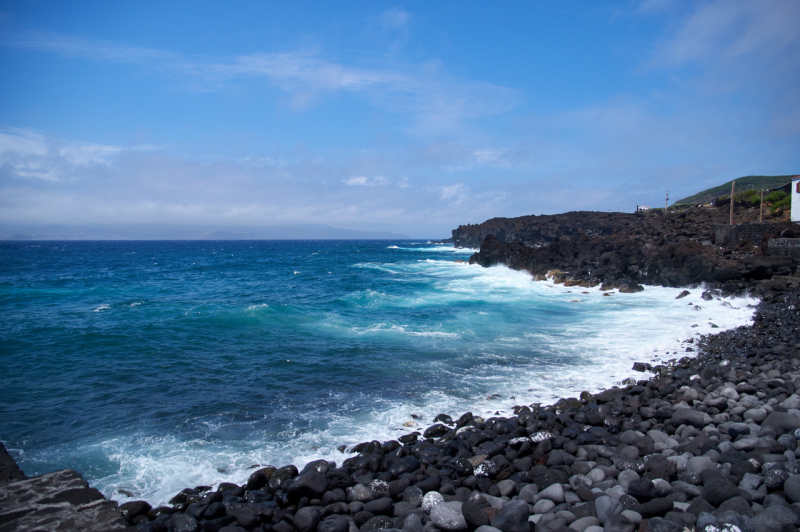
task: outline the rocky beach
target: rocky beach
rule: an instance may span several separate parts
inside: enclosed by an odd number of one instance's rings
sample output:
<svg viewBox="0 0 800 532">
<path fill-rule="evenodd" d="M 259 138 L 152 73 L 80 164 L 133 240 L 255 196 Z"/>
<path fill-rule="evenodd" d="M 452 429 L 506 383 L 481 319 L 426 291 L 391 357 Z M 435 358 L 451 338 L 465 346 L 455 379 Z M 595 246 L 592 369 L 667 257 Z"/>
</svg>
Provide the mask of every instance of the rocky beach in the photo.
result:
<svg viewBox="0 0 800 532">
<path fill-rule="evenodd" d="M 359 532 L 388 529 L 410 532 L 575 532 L 783 531 L 796 530 L 800 521 L 800 308 L 796 257 L 770 255 L 769 239 L 795 237 L 796 224 L 774 224 L 761 241 L 713 242 L 713 210 L 661 215 L 607 215 L 600 213 L 572 213 L 542 220 L 489 221 L 494 227 L 467 226 L 453 231 L 456 245 L 474 245 L 478 237 L 480 249 L 469 261 L 484 266 L 503 264 L 571 286 L 604 286 L 622 291 L 642 290 L 640 283 L 687 287 L 678 297 L 691 305 L 745 291 L 761 297 L 752 325 L 685 341 L 671 363 L 654 367 L 642 361 L 633 368 L 652 377 L 627 381 L 599 393 L 563 398 L 551 405 L 516 405 L 512 416 L 480 417 L 469 412 L 438 413 L 432 425 L 388 441 L 367 441 L 340 450 L 350 456 L 337 463 L 321 460 L 305 464 L 255 465 L 246 483 L 190 487 L 176 494 L 167 505 L 154 508 L 144 501 L 125 502 L 118 509 L 69 470 L 26 480 L 9 459 L 4 461 L 0 501 L 0 530 L 83 530 L 196 531 Z"/>
</svg>

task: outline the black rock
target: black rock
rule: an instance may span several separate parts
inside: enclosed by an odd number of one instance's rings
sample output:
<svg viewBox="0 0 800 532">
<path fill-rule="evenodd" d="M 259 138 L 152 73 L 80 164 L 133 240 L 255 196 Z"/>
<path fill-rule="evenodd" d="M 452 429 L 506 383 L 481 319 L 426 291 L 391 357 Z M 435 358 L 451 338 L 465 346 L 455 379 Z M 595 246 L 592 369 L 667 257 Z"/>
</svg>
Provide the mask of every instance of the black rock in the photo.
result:
<svg viewBox="0 0 800 532">
<path fill-rule="evenodd" d="M 481 526 L 489 525 L 490 521 L 487 515 L 482 508 L 473 502 L 467 501 L 462 503 L 462 513 L 469 528 L 473 530 Z"/>
<path fill-rule="evenodd" d="M 302 474 L 295 479 L 289 487 L 287 491 L 290 500 L 295 501 L 303 497 L 308 497 L 309 499 L 320 498 L 327 491 L 328 481 L 324 474 L 317 472 L 314 468 Z"/>
<path fill-rule="evenodd" d="M 190 516 L 185 514 L 173 514 L 169 521 L 169 528 L 171 532 L 197 532 L 200 530 L 200 526 L 197 520 Z"/>
<path fill-rule="evenodd" d="M 657 498 L 645 503 L 641 504 L 634 508 L 635 511 L 642 515 L 642 517 L 647 518 L 666 515 L 665 514 L 673 509 L 673 501 L 665 498 Z"/>
<path fill-rule="evenodd" d="M 634 532 L 636 526 L 627 518 L 620 514 L 616 514 L 607 519 L 604 528 L 604 532 Z"/>
<path fill-rule="evenodd" d="M 434 476 L 421 481 L 414 484 L 414 486 L 420 489 L 423 493 L 427 493 L 431 491 L 435 491 L 439 489 L 441 484 L 440 477 Z"/>
<path fill-rule="evenodd" d="M 307 506 L 298 510 L 294 515 L 293 524 L 295 528 L 298 532 L 313 532 L 316 528 L 322 516 L 322 508 L 315 506 Z"/>
<path fill-rule="evenodd" d="M 731 511 L 741 515 L 751 516 L 752 514 L 750 503 L 742 496 L 736 496 L 727 500 L 721 504 L 718 511 L 720 512 Z"/>
<path fill-rule="evenodd" d="M 393 501 L 390 497 L 383 497 L 375 500 L 370 501 L 365 504 L 364 510 L 373 514 L 374 515 L 392 515 Z"/>
<path fill-rule="evenodd" d="M 775 490 L 782 489 L 785 481 L 790 477 L 789 473 L 781 469 L 769 469 L 765 474 L 765 478 L 764 483 L 769 490 Z"/>
<path fill-rule="evenodd" d="M 528 522 L 528 517 L 530 516 L 529 505 L 524 501 L 520 500 L 516 500 L 511 502 L 500 511 L 495 518 L 491 520 L 491 526 L 497 528 L 503 532 L 529 532 L 530 528 Z"/>
<path fill-rule="evenodd" d="M 395 478 L 400 476 L 401 474 L 413 472 L 420 468 L 420 462 L 415 456 L 407 456 L 396 461 L 393 465 L 389 467 L 388 472 Z"/>
<path fill-rule="evenodd" d="M 353 520 L 358 527 L 359 527 L 374 517 L 374 515 L 369 512 L 363 511 L 356 512 L 353 516 Z"/>
<path fill-rule="evenodd" d="M 335 503 L 343 502 L 347 502 L 347 498 L 346 494 L 344 490 L 340 488 L 337 488 L 332 490 L 328 491 L 323 495 L 321 500 L 321 504 L 325 506 Z"/>
<path fill-rule="evenodd" d="M 317 529 L 317 532 L 348 532 L 349 528 L 349 522 L 346 518 L 339 515 L 332 515 L 319 522 Z"/>
<path fill-rule="evenodd" d="M 462 477 L 466 477 L 472 475 L 474 471 L 472 464 L 464 457 L 456 457 L 452 462 L 453 467 L 457 474 Z M 529 464 L 531 459 L 528 459 Z"/>
<path fill-rule="evenodd" d="M 739 488 L 732 483 L 722 479 L 712 479 L 703 486 L 703 498 L 716 508 L 725 501 L 731 498 L 739 495 Z"/>
<path fill-rule="evenodd" d="M 220 502 L 212 502 L 206 509 L 202 517 L 207 520 L 213 520 L 225 516 L 226 512 L 224 505 Z"/>
<path fill-rule="evenodd" d="M 396 500 L 411 483 L 409 479 L 405 478 L 392 481 L 388 483 L 389 496 Z"/>
<path fill-rule="evenodd" d="M 628 494 L 634 497 L 641 502 L 646 502 L 652 499 L 655 495 L 655 486 L 651 480 L 644 478 L 636 479 L 630 482 L 628 486 Z"/>
<path fill-rule="evenodd" d="M 386 516 L 376 516 L 371 518 L 362 524 L 359 528 L 359 532 L 369 532 L 373 530 L 392 528 L 393 526 L 393 519 Z"/>
<path fill-rule="evenodd" d="M 683 528 L 681 525 L 665 519 L 651 519 L 649 522 L 649 528 L 650 532 L 683 532 Z"/>
<path fill-rule="evenodd" d="M 341 469 L 330 470 L 326 475 L 327 479 L 327 490 L 342 489 L 353 486 L 355 482 L 352 476 L 346 471 Z"/>
<path fill-rule="evenodd" d="M 437 438 L 442 436 L 448 432 L 449 428 L 441 423 L 437 423 L 424 431 L 423 436 L 425 438 Z"/>
<path fill-rule="evenodd" d="M 145 501 L 130 501 L 120 505 L 118 509 L 127 519 L 132 520 L 138 516 L 147 514 L 152 508 L 150 504 Z"/>
</svg>

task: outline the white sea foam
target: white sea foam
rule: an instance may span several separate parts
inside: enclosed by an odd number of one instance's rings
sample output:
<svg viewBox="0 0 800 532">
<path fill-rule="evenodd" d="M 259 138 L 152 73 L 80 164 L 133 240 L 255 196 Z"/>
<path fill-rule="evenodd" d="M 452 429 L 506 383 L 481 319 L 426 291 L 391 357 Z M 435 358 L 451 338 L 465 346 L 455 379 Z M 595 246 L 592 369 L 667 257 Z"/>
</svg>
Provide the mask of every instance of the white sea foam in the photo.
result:
<svg viewBox="0 0 800 532">
<path fill-rule="evenodd" d="M 425 372 L 448 377 L 451 389 L 430 389 L 405 400 L 390 400 L 379 397 L 358 397 L 342 392 L 335 411 L 326 411 L 323 425 L 313 409 L 297 413 L 296 421 L 277 434 L 266 434 L 254 428 L 244 440 L 224 441 L 212 435 L 184 442 L 176 437 L 149 438 L 139 435 L 105 441 L 96 448 L 119 466 L 119 472 L 93 481 L 104 493 L 119 501 L 129 500 L 121 488 L 154 504 L 163 503 L 184 487 L 228 482 L 244 483 L 256 464 L 301 465 L 319 458 L 341 462 L 350 455 L 338 453 L 336 446 L 375 439 L 385 441 L 430 424 L 421 420 L 418 427 L 403 426 L 414 412 L 429 420 L 438 413 L 458 415 L 468 410 L 483 416 L 508 413 L 515 404 L 549 403 L 561 397 L 576 396 L 583 390 L 595 392 L 631 377 L 640 379 L 644 376 L 631 370 L 633 362 L 642 361 L 656 364 L 687 355 L 682 340 L 751 323 L 756 300 L 748 298 L 705 301 L 700 298 L 701 289 L 691 289 L 688 297 L 676 301 L 680 289 L 647 286 L 643 293 L 606 295 L 597 288 L 568 288 L 548 282 L 533 282 L 529 274 L 500 267 L 486 269 L 448 261 L 424 260 L 407 263 L 357 265 L 394 273 L 399 283 L 422 278 L 433 283 L 432 289 L 401 296 L 377 290 L 363 290 L 346 296 L 349 303 L 368 306 L 379 304 L 402 308 L 451 306 L 457 315 L 453 323 L 425 323 L 423 327 L 398 320 L 382 320 L 368 325 L 351 323 L 346 317 L 329 315 L 321 325 L 344 335 L 402 338 L 429 338 L 433 344 L 452 345 L 453 359 L 431 361 Z M 480 344 L 473 364 L 461 375 L 454 366 L 460 350 L 476 342 Z M 537 304 L 547 310 L 538 314 L 530 312 Z M 514 324 L 496 332 L 492 328 L 510 322 Z M 531 353 L 529 360 L 514 353 Z M 536 352 L 546 354 L 546 358 L 535 359 Z M 548 316 L 565 316 L 548 322 Z M 247 307 L 254 311 L 266 304 Z M 492 333 L 492 341 L 480 337 Z M 325 428 L 309 430 L 309 424 Z"/>
<path fill-rule="evenodd" d="M 268 308 L 270 306 L 266 303 L 262 303 L 260 304 L 256 304 L 248 306 L 245 310 L 245 312 L 254 313 L 259 311 L 260 310 Z"/>
<path fill-rule="evenodd" d="M 448 253 L 446 252 L 457 254 L 472 254 L 480 250 L 477 249 L 469 248 L 458 248 L 448 245 L 437 245 L 433 247 L 417 247 L 411 248 L 391 246 L 387 249 L 396 249 L 404 251 L 425 252 Z"/>
<path fill-rule="evenodd" d="M 109 304 L 101 304 L 100 306 L 93 310 L 93 312 L 99 312 L 110 309 L 111 308 Z"/>
</svg>

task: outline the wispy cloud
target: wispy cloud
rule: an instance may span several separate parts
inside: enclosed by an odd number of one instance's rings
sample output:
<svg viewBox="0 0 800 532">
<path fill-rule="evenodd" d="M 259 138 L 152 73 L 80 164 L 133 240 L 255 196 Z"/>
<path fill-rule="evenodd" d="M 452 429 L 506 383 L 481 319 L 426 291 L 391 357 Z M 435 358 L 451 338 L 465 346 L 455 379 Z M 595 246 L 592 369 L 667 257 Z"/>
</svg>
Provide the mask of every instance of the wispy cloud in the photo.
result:
<svg viewBox="0 0 800 532">
<path fill-rule="evenodd" d="M 507 111 L 516 106 L 519 96 L 515 90 L 485 82 L 459 79 L 449 75 L 436 61 L 420 65 L 397 65 L 393 68 L 367 67 L 330 61 L 313 51 L 263 52 L 224 58 L 186 55 L 156 49 L 131 46 L 104 40 L 96 40 L 48 32 L 9 34 L 0 39 L 0 46 L 22 48 L 57 54 L 65 57 L 137 65 L 149 74 L 162 76 L 180 83 L 188 90 L 222 91 L 228 83 L 243 79 L 263 78 L 273 85 L 291 94 L 293 107 L 302 110 L 315 103 L 327 92 L 347 91 L 391 112 L 407 116 L 411 123 L 411 130 L 420 135 L 457 134 L 469 120 L 494 116 Z M 396 25 L 409 18 L 407 12 L 390 10 L 388 16 Z"/>
<path fill-rule="evenodd" d="M 403 28 L 407 25 L 410 19 L 410 13 L 398 7 L 394 7 L 383 12 L 380 17 L 381 23 L 385 26 L 396 29 Z"/>
<path fill-rule="evenodd" d="M 391 183 L 387 179 L 382 176 L 377 176 L 370 178 L 363 176 L 357 176 L 342 180 L 342 182 L 349 186 L 375 186 L 382 185 Z"/>
<path fill-rule="evenodd" d="M 769 3 L 716 0 L 699 4 L 697 9 L 679 23 L 674 31 L 659 45 L 650 65 L 657 67 L 675 67 L 697 62 L 713 61 L 717 66 L 721 62 L 741 61 L 747 56 L 748 63 L 754 60 L 774 59 L 776 55 L 788 50 L 797 58 L 797 45 L 800 41 L 797 25 L 800 20 L 800 3 L 795 0 L 774 0 Z M 771 61 L 767 64 L 779 67 L 784 66 Z"/>
</svg>

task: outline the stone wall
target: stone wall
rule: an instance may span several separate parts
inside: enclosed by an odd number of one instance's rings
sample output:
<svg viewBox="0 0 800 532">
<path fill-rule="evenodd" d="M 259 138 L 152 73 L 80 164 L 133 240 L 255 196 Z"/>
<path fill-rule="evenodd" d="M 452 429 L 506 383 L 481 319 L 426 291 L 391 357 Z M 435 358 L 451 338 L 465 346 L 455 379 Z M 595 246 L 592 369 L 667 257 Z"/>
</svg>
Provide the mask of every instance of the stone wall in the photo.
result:
<svg viewBox="0 0 800 532">
<path fill-rule="evenodd" d="M 800 238 L 775 238 L 769 240 L 768 243 L 769 254 L 773 256 L 781 256 L 800 257 Z"/>
<path fill-rule="evenodd" d="M 748 224 L 725 225 L 715 227 L 715 245 L 725 247 L 734 247 L 747 239 L 754 245 L 760 245 L 763 239 L 775 226 L 774 224 L 762 223 L 746 223 Z"/>
</svg>

